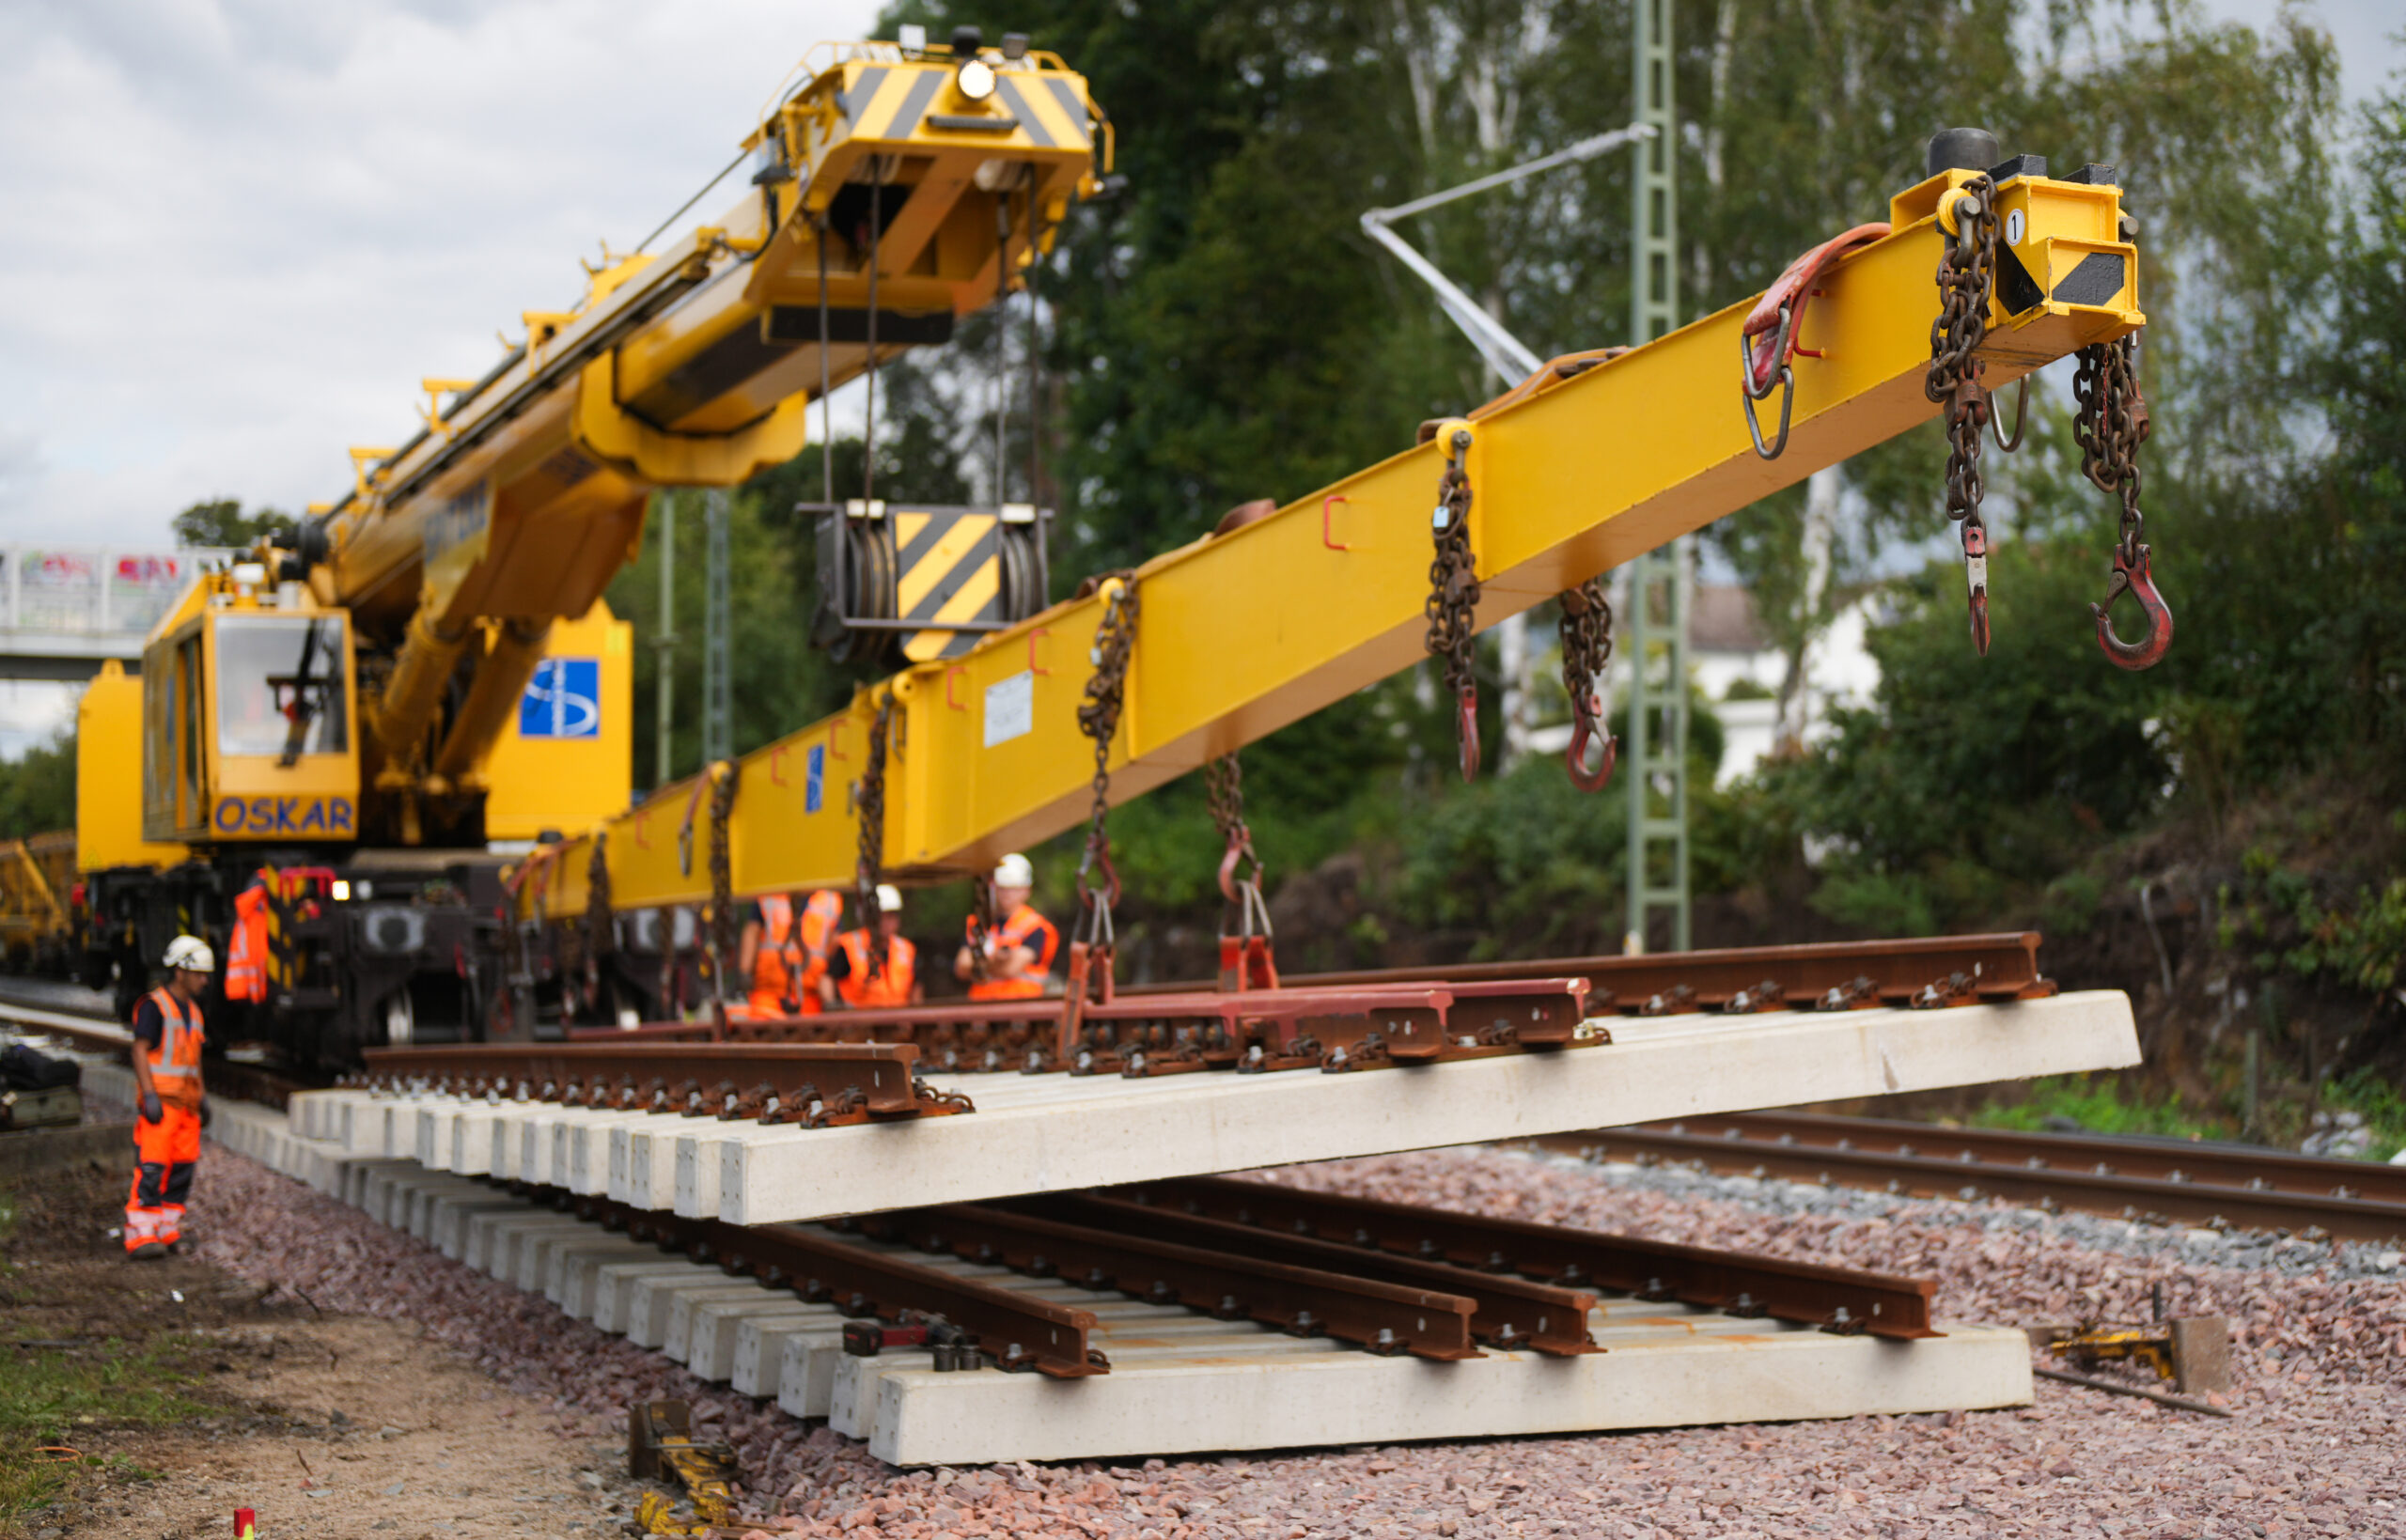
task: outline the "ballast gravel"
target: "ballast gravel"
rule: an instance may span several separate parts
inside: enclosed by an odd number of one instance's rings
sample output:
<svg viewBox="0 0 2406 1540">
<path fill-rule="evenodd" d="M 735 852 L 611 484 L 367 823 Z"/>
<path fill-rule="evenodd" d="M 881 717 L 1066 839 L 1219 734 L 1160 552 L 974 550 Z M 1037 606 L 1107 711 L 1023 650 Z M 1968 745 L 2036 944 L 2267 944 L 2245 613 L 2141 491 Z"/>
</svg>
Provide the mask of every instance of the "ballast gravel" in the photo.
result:
<svg viewBox="0 0 2406 1540">
<path fill-rule="evenodd" d="M 2041 1380 L 2034 1406 L 2021 1410 L 1067 1465 L 899 1471 L 870 1458 L 863 1445 L 697 1379 L 664 1359 L 602 1333 L 256 1163 L 213 1149 L 202 1164 L 194 1211 L 206 1221 L 202 1255 L 240 1275 L 298 1291 L 320 1308 L 410 1319 L 513 1389 L 549 1403 L 563 1437 L 587 1441 L 615 1436 L 632 1400 L 680 1396 L 742 1453 L 754 1527 L 726 1534 L 906 1537 L 1037 1535 L 1301 1540 L 1308 1536 L 1983 1535 L 2162 1537 L 2406 1534 L 2406 1297 L 2381 1260 L 2318 1245 L 2200 1249 L 2098 1220 L 1582 1162 L 1493 1148 L 1436 1151 L 1261 1173 L 1263 1180 L 1504 1217 L 1573 1225 L 1937 1278 L 1941 1317 L 2020 1325 L 2096 1317 L 2144 1320 L 2150 1286 L 2163 1283 L 2172 1313 L 2230 1316 L 2237 1387 L 2226 1420 Z"/>
</svg>

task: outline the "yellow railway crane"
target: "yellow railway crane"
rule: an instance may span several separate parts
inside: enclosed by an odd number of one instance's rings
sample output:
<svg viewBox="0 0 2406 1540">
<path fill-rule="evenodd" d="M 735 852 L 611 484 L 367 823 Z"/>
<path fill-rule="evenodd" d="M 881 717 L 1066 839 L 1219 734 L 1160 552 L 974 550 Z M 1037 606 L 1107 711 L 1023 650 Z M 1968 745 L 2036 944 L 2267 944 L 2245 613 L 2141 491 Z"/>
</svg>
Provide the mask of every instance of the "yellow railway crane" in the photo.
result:
<svg viewBox="0 0 2406 1540">
<path fill-rule="evenodd" d="M 2108 491 L 2134 489 L 2127 456 L 2144 418 L 2129 378 L 2130 340 L 2141 326 L 2136 256 L 2111 166 L 2052 179 L 2035 155 L 1997 164 L 1993 139 L 1959 131 L 1933 140 L 1929 179 L 1895 195 L 1885 226 L 1865 226 L 1806 257 L 1765 298 L 1733 305 L 1643 346 L 1559 358 L 1480 410 L 1422 427 L 1416 445 L 1283 506 L 1239 508 L 1210 537 L 1082 587 L 1077 596 L 966 649 L 861 689 L 846 710 L 646 801 L 531 862 L 523 915 L 559 929 L 631 911 L 722 914 L 743 895 L 974 875 L 1001 855 L 1073 827 L 1099 804 L 1137 796 L 1438 651 L 1462 693 L 1465 769 L 1476 754 L 1465 653 L 1471 634 L 1554 596 L 1571 597 L 1607 569 L 1939 414 L 1948 417 L 1960 492 L 1991 419 L 1990 393 L 2058 358 L 2082 354 L 2083 441 L 2097 443 L 2090 476 Z M 2125 646 L 2098 614 L 2100 642 L 2121 666 L 2146 666 L 2170 636 L 2129 498 L 2106 605 L 2127 586 L 2148 611 L 2146 638 Z M 1964 526 L 1976 643 L 1986 647 L 1985 538 L 1974 492 L 1952 500 Z M 1078 922 L 1087 942 L 1108 945 L 1108 848 L 1097 810 L 1082 882 L 1103 895 Z M 1597 785 L 1601 711 L 1575 692 L 1574 776 Z"/>
<path fill-rule="evenodd" d="M 272 942 L 258 1003 L 305 1051 L 411 1035 L 428 1007 L 473 1032 L 497 989 L 500 862 L 486 846 L 592 824 L 629 803 L 629 636 L 601 597 L 637 549 L 651 492 L 664 487 L 730 487 L 801 452 L 810 404 L 1008 292 L 1107 167 L 1108 129 L 1080 76 L 1015 35 L 993 49 L 965 27 L 947 45 L 820 44 L 772 99 L 742 143 L 750 181 L 727 210 L 658 251 L 603 257 L 573 308 L 525 313 L 523 337 L 481 379 L 427 378 L 418 430 L 399 446 L 352 448 L 352 486 L 287 537 L 202 579 L 148 638 L 141 682 L 111 680 L 87 702 L 82 837 L 121 1000 L 130 1001 L 165 940 L 183 929 L 230 941 L 240 894 L 256 880 L 270 895 Z M 989 609 L 1004 618 L 1041 604 L 1024 582 Z"/>
</svg>

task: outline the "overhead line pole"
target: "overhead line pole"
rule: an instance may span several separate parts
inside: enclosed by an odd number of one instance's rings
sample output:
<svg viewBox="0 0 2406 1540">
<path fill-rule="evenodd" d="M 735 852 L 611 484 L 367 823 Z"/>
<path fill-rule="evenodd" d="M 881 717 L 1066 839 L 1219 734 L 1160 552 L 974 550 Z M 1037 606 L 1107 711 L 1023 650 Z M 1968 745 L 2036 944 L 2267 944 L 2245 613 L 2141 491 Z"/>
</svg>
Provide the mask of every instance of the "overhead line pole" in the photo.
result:
<svg viewBox="0 0 2406 1540">
<path fill-rule="evenodd" d="M 1687 635 L 1694 562 L 1692 537 L 1683 536 L 1630 562 L 1624 630 L 1632 664 L 1628 719 L 1625 952 L 1644 953 L 1650 916 L 1658 910 L 1669 912 L 1674 950 L 1686 951 L 1692 943 L 1689 876 Z M 1670 0 L 1638 0 L 1633 7 L 1633 90 L 1637 126 L 1648 132 L 1636 147 L 1633 178 L 1632 345 L 1642 346 L 1678 328 L 1676 156 Z M 1659 692 L 1649 677 L 1659 655 L 1665 678 Z M 1666 599 L 1661 614 L 1654 613 L 1658 588 Z"/>
</svg>

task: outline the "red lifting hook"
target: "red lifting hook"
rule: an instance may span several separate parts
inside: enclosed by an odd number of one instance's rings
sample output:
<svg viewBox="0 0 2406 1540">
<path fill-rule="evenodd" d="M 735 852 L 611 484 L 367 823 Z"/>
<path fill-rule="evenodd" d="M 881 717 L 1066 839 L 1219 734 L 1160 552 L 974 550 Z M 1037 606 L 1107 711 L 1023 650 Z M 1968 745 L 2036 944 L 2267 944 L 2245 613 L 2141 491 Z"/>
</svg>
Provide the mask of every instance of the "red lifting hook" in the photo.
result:
<svg viewBox="0 0 2406 1540">
<path fill-rule="evenodd" d="M 1601 791 L 1610 781 L 1617 764 L 1617 739 L 1608 732 L 1601 735 L 1601 757 L 1598 768 L 1592 772 L 1586 769 L 1588 749 L 1598 737 L 1598 725 L 1593 714 L 1582 715 L 1575 723 L 1566 754 L 1569 776 L 1575 787 L 1584 792 Z"/>
<path fill-rule="evenodd" d="M 2174 621 L 2169 608 L 2152 583 L 2149 546 L 2138 545 L 2135 563 L 2127 562 L 2123 552 L 2117 548 L 2105 601 L 2091 604 L 2100 647 L 2116 665 L 2131 672 L 2152 667 L 2165 655 L 2174 633 Z M 2114 632 L 2110 616 L 2111 607 L 2125 590 L 2135 596 L 2148 618 L 2148 630 L 2138 642 L 2125 644 Z"/>
<path fill-rule="evenodd" d="M 1460 748 L 1460 766 L 1463 781 L 1469 783 L 1476 780 L 1481 762 L 1481 750 L 1477 719 L 1477 694 L 1475 687 L 1462 691 L 1458 700 L 1458 737 Z"/>
</svg>

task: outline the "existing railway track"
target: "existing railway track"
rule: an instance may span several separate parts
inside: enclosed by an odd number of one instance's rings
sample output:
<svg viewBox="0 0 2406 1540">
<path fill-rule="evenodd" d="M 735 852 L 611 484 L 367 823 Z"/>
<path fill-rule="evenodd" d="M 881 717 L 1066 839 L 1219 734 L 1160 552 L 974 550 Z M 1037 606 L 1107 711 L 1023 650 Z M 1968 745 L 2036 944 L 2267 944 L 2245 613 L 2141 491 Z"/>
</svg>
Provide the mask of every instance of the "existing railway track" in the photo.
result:
<svg viewBox="0 0 2406 1540">
<path fill-rule="evenodd" d="M 1602 1159 L 1694 1165 L 1707 1170 L 1966 1199 L 1992 1198 L 2207 1227 L 2322 1233 L 2341 1238 L 2379 1241 L 2406 1236 L 2406 1169 L 2225 1144 L 1941 1127 L 1788 1112 L 1719 1115 L 1538 1139 L 1539 1146 Z"/>
<path fill-rule="evenodd" d="M 132 1038 L 127 1029 L 105 1018 L 82 1012 L 67 1011 L 0 999 L 0 1024 L 59 1038 L 80 1050 L 124 1059 Z M 244 1060 L 212 1056 L 205 1066 L 205 1081 L 216 1093 L 282 1110 L 293 1093 L 323 1086 L 331 1079 Z"/>
</svg>

